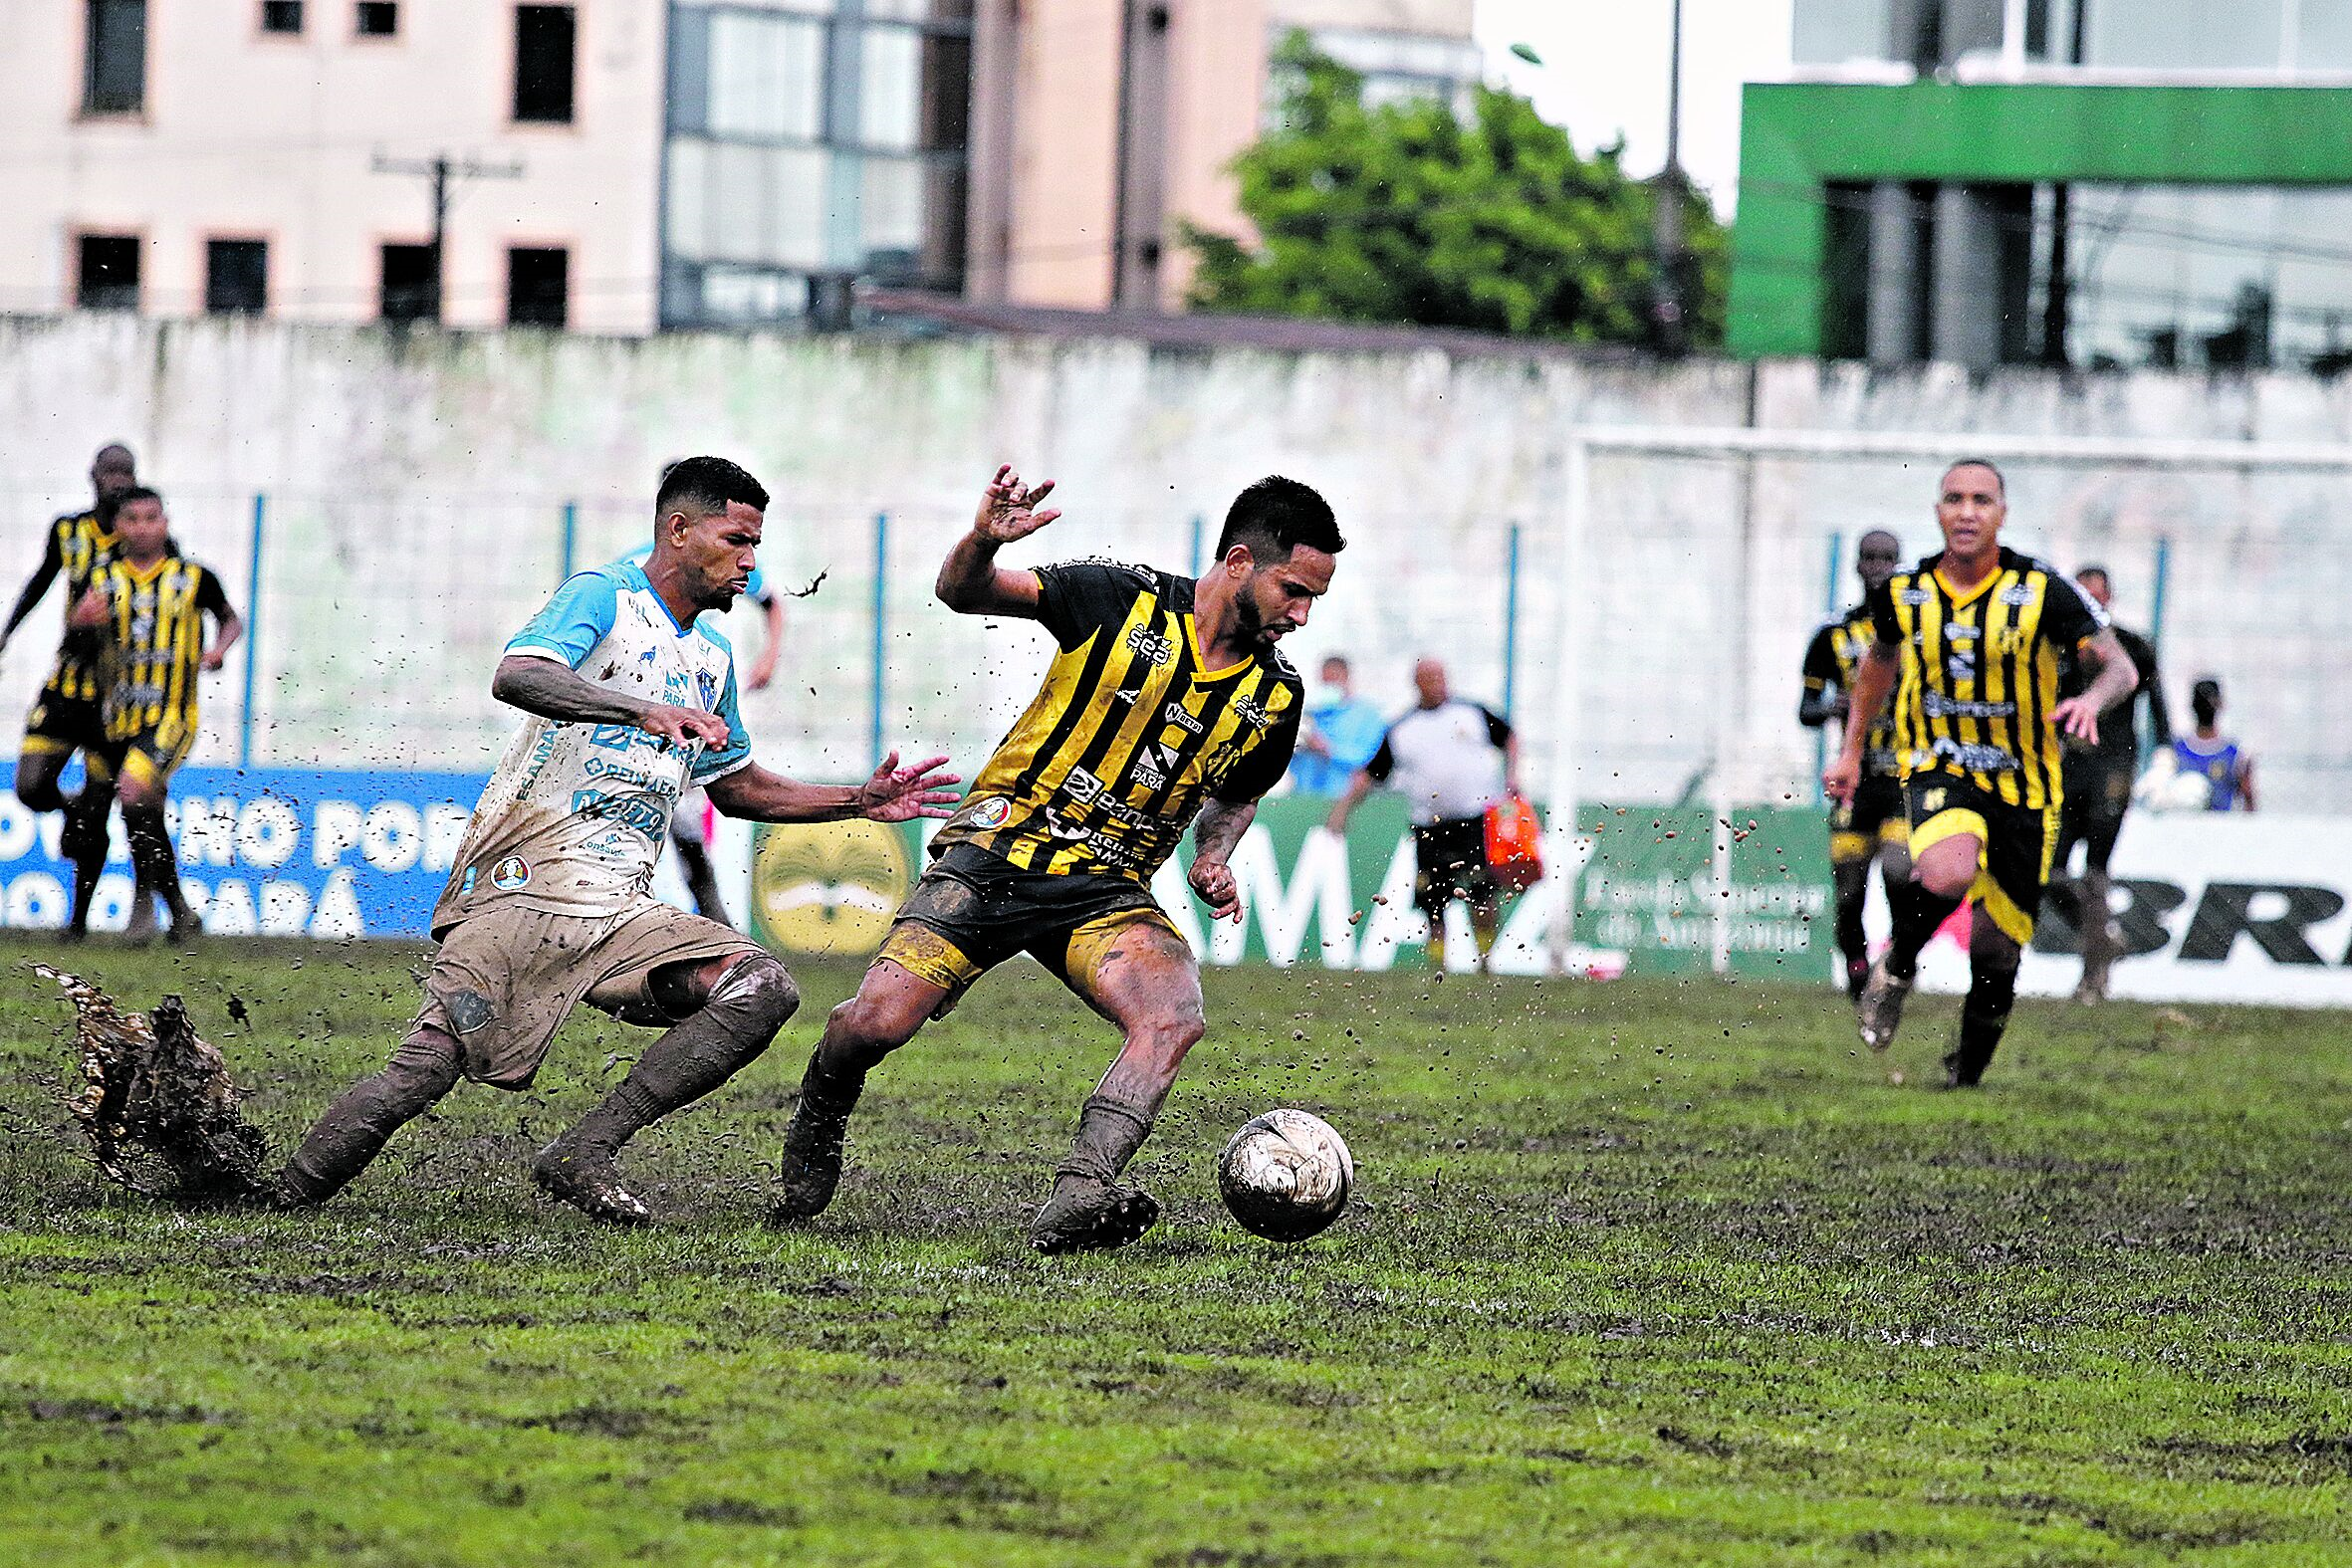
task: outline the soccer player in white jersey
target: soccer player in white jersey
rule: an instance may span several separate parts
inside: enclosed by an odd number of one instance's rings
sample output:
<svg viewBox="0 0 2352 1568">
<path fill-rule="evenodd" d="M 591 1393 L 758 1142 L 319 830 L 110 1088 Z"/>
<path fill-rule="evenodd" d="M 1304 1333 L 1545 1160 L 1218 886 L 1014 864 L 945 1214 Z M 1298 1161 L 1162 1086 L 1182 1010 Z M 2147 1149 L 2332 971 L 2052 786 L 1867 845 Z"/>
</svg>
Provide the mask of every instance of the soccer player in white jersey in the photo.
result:
<svg viewBox="0 0 2352 1568">
<path fill-rule="evenodd" d="M 666 1025 L 615 1090 L 537 1158 L 534 1175 L 543 1190 L 600 1220 L 642 1224 L 650 1213 L 619 1179 L 616 1154 L 638 1129 L 709 1092 L 761 1054 L 800 1001 L 791 976 L 773 956 L 727 927 L 656 901 L 647 888 L 680 791 L 699 784 L 725 813 L 767 822 L 944 816 L 957 777 L 939 773 L 944 757 L 901 770 L 892 754 L 861 786 L 819 786 L 789 780 L 751 763 L 728 642 L 696 617 L 731 605 L 753 570 L 769 495 L 749 473 L 722 458 L 695 457 L 673 466 L 659 488 L 653 553 L 642 565 L 624 561 L 575 575 L 509 644 L 492 683 L 494 696 L 530 715 L 482 795 L 431 924 L 440 945 L 425 980 L 426 1002 L 386 1068 L 351 1087 L 319 1121 L 277 1180 L 277 1199 L 293 1207 L 323 1203 L 362 1171 L 396 1129 L 434 1104 L 463 1077 L 517 1091 L 530 1085 L 564 1017 L 582 1001 L 632 1023 Z"/>
</svg>

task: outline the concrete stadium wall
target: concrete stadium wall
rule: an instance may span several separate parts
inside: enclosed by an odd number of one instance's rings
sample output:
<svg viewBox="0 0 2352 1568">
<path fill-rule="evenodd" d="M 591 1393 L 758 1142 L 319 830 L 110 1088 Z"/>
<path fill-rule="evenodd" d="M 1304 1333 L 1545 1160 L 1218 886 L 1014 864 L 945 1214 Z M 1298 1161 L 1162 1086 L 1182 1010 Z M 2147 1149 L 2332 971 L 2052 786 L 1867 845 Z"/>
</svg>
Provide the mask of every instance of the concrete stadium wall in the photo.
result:
<svg viewBox="0 0 2352 1568">
<path fill-rule="evenodd" d="M 660 463 L 699 450 L 741 459 L 778 492 L 764 563 L 781 582 L 823 585 L 793 606 L 784 676 L 745 706 L 766 758 L 791 771 L 841 777 L 870 765 L 879 513 L 890 517 L 880 574 L 883 728 L 890 743 L 975 764 L 1035 687 L 1045 643 L 1034 628 L 955 618 L 929 598 L 930 576 L 997 461 L 1057 479 L 1067 516 L 1015 562 L 1103 554 L 1191 570 L 1197 516 L 1209 541 L 1233 491 L 1268 471 L 1322 486 L 1352 539 L 1333 592 L 1291 646 L 1301 663 L 1345 650 L 1374 699 L 1401 707 L 1415 654 L 1447 656 L 1460 691 L 1494 704 L 1513 691 L 1542 791 L 1556 623 L 1561 433 L 1579 421 L 1952 431 L 1955 454 L 1988 432 L 2352 440 L 2352 390 L 2305 378 L 1874 371 L 1801 362 L 1644 366 L 1540 355 L 1160 349 L 1124 340 L 823 338 L 677 335 L 636 341 L 535 335 L 447 335 L 85 316 L 0 321 L 0 577 L 12 583 L 37 560 L 43 520 L 87 495 L 81 472 L 101 441 L 126 439 L 169 502 L 178 537 L 245 600 L 261 501 L 258 640 L 249 731 L 239 661 L 209 686 L 203 760 L 323 766 L 488 767 L 509 726 L 485 688 L 498 647 L 558 581 L 567 551 L 589 565 L 642 539 Z M 1739 798 L 1811 797 L 1812 739 L 1793 725 L 1796 661 L 1831 588 L 1849 597 L 1852 540 L 1870 526 L 1896 526 L 1914 553 L 1932 547 L 1932 464 L 1602 458 L 1596 459 L 1583 717 L 1585 797 L 1673 798 L 1709 773 Z M 2012 539 L 2069 566 L 2096 556 L 2114 567 L 2125 622 L 2148 624 L 2159 544 L 2170 556 L 2164 639 L 2176 702 L 2195 673 L 2220 672 L 2277 806 L 2323 810 L 2352 792 L 2352 700 L 2340 606 L 2352 601 L 2352 481 L 2334 475 L 2112 473 L 2044 466 L 2011 471 Z M 0 659 L 0 705 L 28 703 L 58 625 L 54 598 Z M 1512 525 L 1520 526 L 1517 658 L 1506 682 Z M 731 628 L 747 650 L 759 635 L 741 609 Z"/>
</svg>

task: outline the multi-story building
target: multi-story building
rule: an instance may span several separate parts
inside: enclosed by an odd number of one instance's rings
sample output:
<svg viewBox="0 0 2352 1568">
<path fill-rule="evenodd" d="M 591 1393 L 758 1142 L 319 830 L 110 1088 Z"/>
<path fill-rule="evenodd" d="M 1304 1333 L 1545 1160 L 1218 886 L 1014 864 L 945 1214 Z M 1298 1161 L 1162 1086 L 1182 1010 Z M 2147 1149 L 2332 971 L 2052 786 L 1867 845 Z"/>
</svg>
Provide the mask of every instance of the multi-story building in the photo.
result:
<svg viewBox="0 0 2352 1568">
<path fill-rule="evenodd" d="M 1180 224 L 1241 231 L 1228 164 L 1265 125 L 1270 51 L 1294 26 L 1366 75 L 1371 94 L 1461 93 L 1479 74 L 1465 0 L 18 0 L 0 37 L 0 87 L 13 107 L 0 137 L 11 199 L 0 211 L 0 310 L 131 309 L 160 316 L 249 311 L 305 320 L 438 320 L 451 326 L 539 325 L 626 335 L 666 326 L 731 326 L 830 314 L 856 280 L 1035 306 L 1177 308 L 1185 279 Z"/>
<path fill-rule="evenodd" d="M 1933 358 L 1968 363 L 2344 366 L 2352 352 L 2352 8 L 2306 0 L 1794 0 L 1793 81 L 1747 89 L 1729 336 L 1738 353 L 1814 353 L 1887 362 Z"/>
</svg>

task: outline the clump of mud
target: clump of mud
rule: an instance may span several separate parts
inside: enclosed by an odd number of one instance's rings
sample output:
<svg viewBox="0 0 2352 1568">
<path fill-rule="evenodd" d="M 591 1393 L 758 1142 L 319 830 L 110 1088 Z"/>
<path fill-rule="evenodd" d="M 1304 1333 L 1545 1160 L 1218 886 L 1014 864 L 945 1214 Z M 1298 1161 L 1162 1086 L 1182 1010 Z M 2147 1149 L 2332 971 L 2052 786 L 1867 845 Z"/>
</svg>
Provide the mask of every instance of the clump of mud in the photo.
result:
<svg viewBox="0 0 2352 1568">
<path fill-rule="evenodd" d="M 126 1013 L 99 988 L 79 977 L 35 964 L 36 972 L 60 984 L 76 1007 L 83 1087 L 68 1100 L 68 1108 L 88 1136 L 96 1165 L 106 1178 L 139 1193 L 183 1199 L 236 1199 L 264 1192 L 265 1136 L 243 1118 L 240 1094 L 219 1051 L 196 1034 L 179 996 L 166 996 L 149 1014 Z"/>
</svg>

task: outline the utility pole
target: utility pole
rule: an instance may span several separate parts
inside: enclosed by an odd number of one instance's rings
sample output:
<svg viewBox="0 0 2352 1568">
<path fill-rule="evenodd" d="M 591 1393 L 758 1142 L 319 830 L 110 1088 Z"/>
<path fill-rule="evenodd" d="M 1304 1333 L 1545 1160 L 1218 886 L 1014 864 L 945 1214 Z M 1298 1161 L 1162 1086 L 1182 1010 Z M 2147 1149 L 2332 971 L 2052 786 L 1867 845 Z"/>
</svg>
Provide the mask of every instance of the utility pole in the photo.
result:
<svg viewBox="0 0 2352 1568">
<path fill-rule="evenodd" d="M 519 160 L 499 165 L 484 164 L 469 154 L 461 161 L 453 161 L 447 153 L 440 153 L 428 160 L 396 159 L 377 152 L 371 162 L 371 173 L 424 177 L 430 180 L 432 215 L 426 318 L 437 324 L 443 321 L 445 233 L 453 179 L 512 179 L 522 177 L 526 169 Z"/>
<path fill-rule="evenodd" d="M 1679 157 L 1683 0 L 1672 0 L 1666 162 L 1653 183 L 1654 243 L 1659 289 L 1654 306 L 1656 336 L 1660 349 L 1673 355 L 1683 352 L 1688 339 L 1684 306 L 1686 262 L 1683 239 L 1685 180 Z"/>
</svg>

